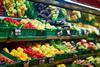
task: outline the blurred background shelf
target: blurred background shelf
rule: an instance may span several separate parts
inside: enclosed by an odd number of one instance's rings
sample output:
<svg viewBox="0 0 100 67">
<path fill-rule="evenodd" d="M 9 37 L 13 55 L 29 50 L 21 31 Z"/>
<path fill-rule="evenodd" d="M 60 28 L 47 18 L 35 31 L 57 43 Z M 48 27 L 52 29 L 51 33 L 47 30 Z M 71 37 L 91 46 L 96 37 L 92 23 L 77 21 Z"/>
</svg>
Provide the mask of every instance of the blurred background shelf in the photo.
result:
<svg viewBox="0 0 100 67">
<path fill-rule="evenodd" d="M 82 4 L 77 2 L 65 0 L 66 1 L 60 0 L 55 1 L 51 0 L 31 0 L 29 1 L 35 2 L 47 4 L 56 6 L 61 7 L 68 8 L 66 9 L 76 10 L 88 13 L 98 15 L 96 16 L 100 16 L 100 9 L 95 7 L 90 6 Z"/>
</svg>

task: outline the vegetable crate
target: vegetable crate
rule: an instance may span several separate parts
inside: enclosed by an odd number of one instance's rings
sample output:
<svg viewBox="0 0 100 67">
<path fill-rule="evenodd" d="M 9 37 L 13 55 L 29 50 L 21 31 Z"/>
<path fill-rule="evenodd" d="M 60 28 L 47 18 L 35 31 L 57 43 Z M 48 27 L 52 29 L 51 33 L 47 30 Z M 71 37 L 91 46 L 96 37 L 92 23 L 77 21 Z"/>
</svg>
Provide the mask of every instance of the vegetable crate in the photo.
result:
<svg viewBox="0 0 100 67">
<path fill-rule="evenodd" d="M 34 36 L 36 36 L 36 30 L 34 29 L 19 29 L 15 28 L 17 29 L 12 29 L 11 38 L 18 39 L 27 39 L 25 38 L 29 39 L 33 39 Z"/>
<path fill-rule="evenodd" d="M 46 29 L 45 31 L 45 35 L 48 36 L 62 36 L 62 32 L 63 34 L 62 30 L 58 29 Z"/>
<path fill-rule="evenodd" d="M 2 39 L 8 39 L 11 32 L 10 28 L 4 27 L 5 28 L 1 27 L 3 28 L 0 27 L 0 39 L 4 40 Z"/>
</svg>

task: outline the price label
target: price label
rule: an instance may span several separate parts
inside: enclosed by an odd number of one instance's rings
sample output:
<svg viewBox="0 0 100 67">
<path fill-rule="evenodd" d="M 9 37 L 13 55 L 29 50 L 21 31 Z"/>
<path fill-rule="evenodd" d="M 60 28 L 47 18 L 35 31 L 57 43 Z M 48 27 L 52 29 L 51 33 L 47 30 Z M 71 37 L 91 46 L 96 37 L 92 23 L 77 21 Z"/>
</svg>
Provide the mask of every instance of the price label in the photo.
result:
<svg viewBox="0 0 100 67">
<path fill-rule="evenodd" d="M 79 35 L 82 35 L 82 31 L 79 31 Z"/>
<path fill-rule="evenodd" d="M 64 33 L 61 31 L 60 31 L 56 34 L 59 36 L 60 36 Z"/>
<path fill-rule="evenodd" d="M 72 35 L 71 34 L 70 30 L 66 30 L 68 35 Z"/>
<path fill-rule="evenodd" d="M 45 59 L 39 59 L 39 64 L 43 64 L 45 61 Z"/>
<path fill-rule="evenodd" d="M 49 58 L 49 63 L 53 62 L 54 60 L 53 56 L 52 58 Z"/>
<path fill-rule="evenodd" d="M 21 29 L 15 29 L 15 35 L 18 35 L 16 36 L 21 35 Z"/>
<path fill-rule="evenodd" d="M 89 35 L 89 31 L 85 31 L 85 35 L 89 36 L 87 35 Z"/>
</svg>

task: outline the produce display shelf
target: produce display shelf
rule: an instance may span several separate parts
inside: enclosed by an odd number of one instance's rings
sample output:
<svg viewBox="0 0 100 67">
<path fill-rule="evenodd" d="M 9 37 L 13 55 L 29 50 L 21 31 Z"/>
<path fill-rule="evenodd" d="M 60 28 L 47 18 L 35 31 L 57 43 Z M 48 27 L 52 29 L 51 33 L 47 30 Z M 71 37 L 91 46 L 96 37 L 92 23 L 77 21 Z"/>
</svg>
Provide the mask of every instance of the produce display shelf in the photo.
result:
<svg viewBox="0 0 100 67">
<path fill-rule="evenodd" d="M 64 59 L 59 61 L 55 61 L 51 63 L 44 64 L 40 64 L 36 66 L 33 66 L 31 67 L 37 67 L 37 66 L 40 67 L 54 67 L 58 64 L 65 63 L 69 63 L 75 60 L 72 59 L 74 58 L 67 58 L 69 59 Z"/>
<path fill-rule="evenodd" d="M 73 10 L 77 10 L 88 13 L 98 15 L 96 16 L 100 16 L 100 9 L 98 8 L 93 7 L 79 3 L 71 1 L 64 1 L 60 0 L 56 1 L 48 0 L 31 0 L 29 1 L 35 2 L 47 4 L 56 6 L 61 7 L 67 8 Z"/>
<path fill-rule="evenodd" d="M 91 54 L 81 55 L 76 58 L 82 58 L 80 59 L 92 56 L 100 56 L 100 53 L 98 53 L 92 54 L 94 53 Z"/>
<path fill-rule="evenodd" d="M 74 58 L 61 59 L 63 60 L 54 61 L 50 63 L 41 64 L 34 66 L 31 67 L 37 67 L 35 66 L 42 67 L 48 67 L 46 66 L 50 67 L 54 67 L 58 64 L 66 63 L 70 63 L 77 59 L 82 59 L 92 56 L 100 56 L 100 53 L 95 53 L 93 54 L 89 53 L 91 54 L 80 55 L 76 55 L 76 54 L 72 57 Z"/>
<path fill-rule="evenodd" d="M 23 37 L 13 38 L 8 41 L 14 42 L 21 41 L 37 41 L 46 40 L 46 36 L 33 36 L 35 37 L 29 36 L 24 36 L 26 37 Z"/>
<path fill-rule="evenodd" d="M 97 24 L 99 23 L 95 24 L 94 23 L 98 22 L 98 18 L 94 18 L 97 16 L 100 16 L 100 9 L 91 6 L 68 0 L 24 0 L 26 1 L 13 0 L 16 2 L 13 2 L 13 3 L 9 1 L 9 3 L 5 1 L 3 1 L 1 0 L 2 5 L 0 5 L 4 7 L 2 10 L 4 10 L 3 12 L 1 11 L 2 15 L 3 15 L 3 13 L 7 13 L 3 16 L 1 16 L 0 17 L 0 45 L 1 43 L 0 54 L 13 61 L 12 64 L 8 62 L 6 62 L 3 58 L 3 60 L 5 63 L 6 64 L 2 64 L 2 58 L 0 56 L 0 65 L 5 65 L 0 67 L 56 67 L 60 65 L 61 64 L 69 64 L 67 65 L 73 64 L 78 60 L 87 60 L 88 63 L 87 57 L 99 57 L 100 55 L 100 32 L 99 28 L 95 28 L 100 26 Z M 10 10 L 6 8 L 6 6 L 11 7 L 9 4 L 11 3 L 12 4 L 14 4 L 12 10 Z M 50 16 L 46 17 L 45 17 L 45 14 Z M 14 15 L 10 15 L 10 14 L 11 11 L 13 11 L 11 14 L 12 14 Z M 16 13 L 13 14 L 13 12 L 14 12 Z M 62 8 L 57 8 L 60 7 Z M 62 11 L 62 16 L 61 14 Z M 9 16 L 6 15 L 8 14 Z M 48 17 L 51 16 L 50 18 Z M 92 62 L 95 63 L 97 62 Z M 42 16 L 43 14 L 43 18 Z"/>
<path fill-rule="evenodd" d="M 4 19 L 5 17 L 9 17 L 17 20 L 26 19 L 24 18 L 20 18 L 16 17 L 6 16 L 0 16 L 0 19 Z"/>
<path fill-rule="evenodd" d="M 0 42 L 12 42 L 25 41 L 39 41 L 52 40 L 50 39 L 54 40 L 61 39 L 61 40 L 65 40 L 78 39 L 76 40 L 85 39 L 90 40 L 91 41 L 96 39 L 93 37 L 81 36 L 72 35 L 74 36 L 28 36 L 22 37 L 12 38 L 6 39 L 8 38 L 5 39 L 1 38 Z M 98 35 L 96 38 L 98 38 L 98 41 L 100 41 Z"/>
<path fill-rule="evenodd" d="M 100 56 L 100 52 L 95 52 L 95 51 L 94 52 L 87 53 L 85 55 L 83 54 L 83 55 L 79 55 L 75 53 L 72 54 L 73 56 L 70 56 L 69 58 L 67 57 L 64 59 L 55 60 L 55 59 L 46 63 L 43 62 L 42 63 L 37 63 L 38 65 L 34 65 L 34 64 L 32 64 L 32 63 L 35 63 L 35 61 L 33 61 L 31 62 L 30 60 L 29 62 L 24 62 L 23 60 L 22 62 L 18 63 L 21 64 L 23 66 L 26 65 L 26 64 L 29 65 L 29 63 L 31 63 L 31 66 L 30 67 L 47 67 L 48 66 L 48 67 L 55 67 L 57 64 L 62 64 L 62 63 L 70 63 L 73 62 L 74 60 L 76 60 L 76 59 L 83 59 L 91 56 Z M 9 58 L 14 60 L 17 61 L 17 58 L 5 52 L 6 51 L 0 50 L 0 51 L 3 55 L 7 56 Z M 46 59 L 44 59 L 46 61 Z M 51 57 L 54 58 L 54 57 Z M 62 56 L 63 57 L 63 56 Z M 20 61 L 20 60 L 19 60 Z M 33 65 L 33 66 L 32 66 Z"/>
<path fill-rule="evenodd" d="M 64 39 L 62 40 L 67 39 L 69 40 L 70 38 L 70 36 L 51 36 L 49 37 L 48 35 L 46 39 L 48 40 L 53 39 L 57 40 L 55 39 Z"/>
</svg>

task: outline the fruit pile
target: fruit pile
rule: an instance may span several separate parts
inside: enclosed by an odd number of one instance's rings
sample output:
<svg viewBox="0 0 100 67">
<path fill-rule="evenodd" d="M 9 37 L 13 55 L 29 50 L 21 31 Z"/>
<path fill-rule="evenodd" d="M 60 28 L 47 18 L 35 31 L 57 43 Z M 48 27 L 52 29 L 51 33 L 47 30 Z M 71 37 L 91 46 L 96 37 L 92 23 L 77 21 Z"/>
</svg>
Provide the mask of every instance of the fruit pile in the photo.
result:
<svg viewBox="0 0 100 67">
<path fill-rule="evenodd" d="M 96 50 L 96 45 L 92 42 L 87 42 L 87 40 L 83 39 L 81 41 L 77 43 L 78 49 L 86 49 L 84 50 L 91 49 Z"/>
<path fill-rule="evenodd" d="M 15 48 L 16 49 L 13 49 L 10 51 L 6 48 L 3 49 L 4 51 L 16 57 L 21 60 L 25 60 L 23 61 L 28 60 L 31 59 L 29 57 L 36 59 L 48 57 L 53 57 L 57 55 L 60 55 L 68 53 L 68 54 L 75 53 L 80 49 L 85 50 L 91 49 L 92 50 L 99 50 L 99 46 L 98 48 L 99 43 L 98 42 L 96 46 L 93 42 L 87 42 L 87 40 L 83 39 L 81 41 L 76 44 L 76 46 L 72 44 L 69 42 L 64 41 L 60 40 L 52 40 L 48 42 L 25 42 L 21 43 L 20 41 L 20 43 L 16 43 L 16 48 L 15 46 L 11 46 Z"/>
<path fill-rule="evenodd" d="M 40 58 L 49 57 L 54 57 L 55 55 L 59 55 L 63 54 L 67 52 L 68 53 L 72 52 L 72 53 L 76 50 L 74 49 L 73 48 L 70 43 L 66 43 L 65 41 L 66 45 L 66 46 L 63 44 L 65 46 L 61 47 L 61 45 L 59 46 L 58 47 L 56 43 L 56 47 L 57 46 L 56 48 L 53 44 L 45 43 L 30 43 L 30 46 L 29 43 L 23 44 L 22 42 L 22 44 L 17 46 L 17 48 L 13 49 L 10 51 L 6 48 L 3 49 L 4 51 L 12 55 L 13 56 L 14 56 L 21 60 L 28 60 L 30 56 L 31 57 L 36 59 Z"/>
<path fill-rule="evenodd" d="M 50 45 L 52 45 L 56 48 L 64 52 L 65 53 L 72 53 L 76 52 L 76 48 L 69 42 L 59 40 L 57 41 L 51 40 L 50 43 Z"/>
<path fill-rule="evenodd" d="M 20 21 L 18 21 L 14 19 L 7 17 L 9 18 L 4 18 L 2 22 L 6 23 L 6 26 L 13 27 L 23 28 L 32 29 L 42 30 L 49 29 L 57 29 L 55 26 L 51 25 L 48 23 L 46 24 L 41 22 L 41 21 L 34 19 L 35 20 L 31 19 L 32 20 L 28 19 L 23 19 Z"/>
<path fill-rule="evenodd" d="M 1 54 L 0 55 L 0 65 L 11 64 L 15 63 L 14 62 L 14 61 L 6 57 Z"/>
<path fill-rule="evenodd" d="M 78 66 L 83 67 L 81 66 L 86 67 L 93 67 L 95 66 L 91 63 L 90 63 L 86 60 L 76 60 L 69 66 L 76 67 Z"/>
<path fill-rule="evenodd" d="M 87 33 L 85 34 L 95 33 L 96 35 L 100 35 L 100 31 L 95 27 L 90 25 L 79 23 L 67 23 L 67 26 L 69 26 L 71 30 L 74 30 L 78 32 L 78 34 L 80 34 L 81 35 Z M 83 33 L 81 32 L 84 31 Z M 75 33 L 74 32 L 74 34 L 75 34 Z"/>
<path fill-rule="evenodd" d="M 30 46 L 26 48 L 24 48 L 24 52 L 33 58 L 37 59 L 40 58 L 44 58 L 46 56 L 42 53 L 41 53 L 38 51 L 34 49 L 33 50 L 31 46 Z"/>
<path fill-rule="evenodd" d="M 87 67 L 85 66 L 92 67 L 99 67 L 100 65 L 100 57 L 99 56 L 95 57 L 91 56 L 92 57 L 88 57 L 85 59 L 79 59 L 74 61 L 71 65 L 73 67 L 74 66 L 78 66 L 76 65 L 80 66 Z"/>
<path fill-rule="evenodd" d="M 56 65 L 56 67 L 66 67 L 66 65 L 64 64 L 60 64 Z"/>
<path fill-rule="evenodd" d="M 4 9 L 6 10 L 8 16 L 12 16 L 16 17 L 17 15 L 17 10 L 15 9 L 16 7 L 15 1 L 13 0 L 3 0 Z"/>
<path fill-rule="evenodd" d="M 93 63 L 97 65 L 97 63 L 100 67 L 100 56 L 95 57 L 91 56 L 92 57 L 88 57 L 87 60 L 88 62 Z"/>
<path fill-rule="evenodd" d="M 27 17 L 25 15 L 25 11 L 27 11 L 26 3 L 25 5 L 26 0 L 16 0 L 16 5 L 17 5 L 16 9 L 17 7 L 19 17 Z"/>
<path fill-rule="evenodd" d="M 55 66 L 58 67 L 68 67 L 66 66 L 71 67 L 99 67 L 100 65 L 100 56 L 95 57 L 91 56 L 92 57 L 88 57 L 85 59 L 79 59 L 75 60 L 71 63 L 68 64 L 68 62 L 65 66 L 65 64 L 59 64 Z"/>
<path fill-rule="evenodd" d="M 35 47 L 34 45 L 32 49 L 39 51 L 41 53 L 42 53 L 47 57 L 52 57 L 56 55 L 57 54 L 63 54 L 64 52 L 60 50 L 59 50 L 51 45 L 51 47 L 49 43 L 42 44 L 36 43 L 35 42 Z"/>
<path fill-rule="evenodd" d="M 11 18 L 4 18 L 4 22 L 6 22 L 6 24 L 7 24 L 11 27 L 15 27 L 20 26 L 20 22 L 18 22 L 18 21 Z"/>
<path fill-rule="evenodd" d="M 12 27 L 22 28 L 33 29 L 42 30 L 49 29 L 53 30 L 57 29 L 61 29 L 61 30 L 64 28 L 57 26 L 52 25 L 49 23 L 43 23 L 42 21 L 35 19 L 23 19 L 19 21 L 8 17 L 9 18 L 4 18 L 2 22 L 3 23 L 7 26 Z M 100 31 L 95 27 L 93 26 L 80 23 L 74 24 L 70 23 L 67 23 L 67 25 L 70 29 L 71 33 L 70 31 L 71 35 L 83 35 L 87 34 L 88 35 L 93 33 L 93 35 L 96 34 L 96 35 L 100 35 Z M 66 35 L 67 35 L 67 34 L 66 33 Z"/>
<path fill-rule="evenodd" d="M 20 47 L 16 48 L 18 49 L 13 49 L 10 51 L 6 48 L 3 49 L 4 51 L 12 55 L 13 56 L 17 57 L 19 59 L 24 61 L 29 59 L 28 55 L 25 53 L 24 54 L 24 49 Z"/>
<path fill-rule="evenodd" d="M 100 50 L 100 43 L 96 43 L 96 50 Z"/>
</svg>

